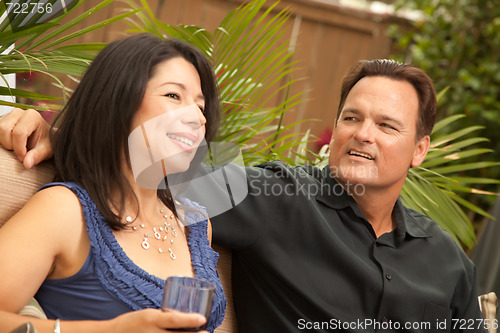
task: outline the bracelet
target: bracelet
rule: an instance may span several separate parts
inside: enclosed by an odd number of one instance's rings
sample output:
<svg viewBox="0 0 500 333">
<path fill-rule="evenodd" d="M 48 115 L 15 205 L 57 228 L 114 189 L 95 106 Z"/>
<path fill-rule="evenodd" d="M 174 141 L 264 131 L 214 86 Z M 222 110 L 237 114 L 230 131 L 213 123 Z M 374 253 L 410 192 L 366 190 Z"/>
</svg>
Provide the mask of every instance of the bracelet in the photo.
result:
<svg viewBox="0 0 500 333">
<path fill-rule="evenodd" d="M 60 333 L 60 319 L 56 319 L 55 321 L 54 328 L 54 333 Z"/>
</svg>

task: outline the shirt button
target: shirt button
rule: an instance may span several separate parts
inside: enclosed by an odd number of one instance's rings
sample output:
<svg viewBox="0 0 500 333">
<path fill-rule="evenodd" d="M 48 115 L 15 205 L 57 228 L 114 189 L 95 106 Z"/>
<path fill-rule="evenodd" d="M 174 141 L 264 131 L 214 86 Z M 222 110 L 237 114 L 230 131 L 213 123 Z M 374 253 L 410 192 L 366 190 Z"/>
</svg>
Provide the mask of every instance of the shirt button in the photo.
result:
<svg viewBox="0 0 500 333">
<path fill-rule="evenodd" d="M 392 278 L 391 274 L 386 274 L 386 276 L 387 280 L 391 280 Z"/>
</svg>

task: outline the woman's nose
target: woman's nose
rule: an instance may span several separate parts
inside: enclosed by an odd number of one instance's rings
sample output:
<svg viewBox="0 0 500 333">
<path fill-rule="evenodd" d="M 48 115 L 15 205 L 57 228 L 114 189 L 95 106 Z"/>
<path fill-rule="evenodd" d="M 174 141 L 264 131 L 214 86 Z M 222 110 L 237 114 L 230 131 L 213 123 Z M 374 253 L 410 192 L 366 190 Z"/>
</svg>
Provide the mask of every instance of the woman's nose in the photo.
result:
<svg viewBox="0 0 500 333">
<path fill-rule="evenodd" d="M 187 111 L 182 118 L 183 123 L 184 123 L 196 129 L 205 125 L 206 123 L 206 119 L 202 111 L 198 106 L 193 104 Z"/>
<path fill-rule="evenodd" d="M 199 124 L 200 122 L 201 126 L 204 126 L 205 125 L 207 121 L 203 111 L 202 110 L 198 108 L 199 119 Z"/>
</svg>

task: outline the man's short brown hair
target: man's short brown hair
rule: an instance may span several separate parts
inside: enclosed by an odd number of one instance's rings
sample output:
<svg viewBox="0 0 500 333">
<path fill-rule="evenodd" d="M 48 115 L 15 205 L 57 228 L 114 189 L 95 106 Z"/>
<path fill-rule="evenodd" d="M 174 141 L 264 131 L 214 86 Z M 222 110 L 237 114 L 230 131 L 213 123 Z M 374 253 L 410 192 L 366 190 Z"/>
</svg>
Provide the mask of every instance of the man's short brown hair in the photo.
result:
<svg viewBox="0 0 500 333">
<path fill-rule="evenodd" d="M 417 93 L 419 104 L 417 127 L 417 140 L 427 135 L 430 135 L 434 126 L 435 122 L 437 107 L 436 93 L 432 81 L 424 71 L 412 65 L 399 63 L 393 60 L 383 59 L 375 60 L 362 60 L 349 71 L 344 78 L 342 83 L 341 94 L 336 121 L 337 121 L 350 91 L 356 83 L 364 77 L 375 76 L 385 77 L 396 80 L 407 81 L 414 87 Z"/>
</svg>

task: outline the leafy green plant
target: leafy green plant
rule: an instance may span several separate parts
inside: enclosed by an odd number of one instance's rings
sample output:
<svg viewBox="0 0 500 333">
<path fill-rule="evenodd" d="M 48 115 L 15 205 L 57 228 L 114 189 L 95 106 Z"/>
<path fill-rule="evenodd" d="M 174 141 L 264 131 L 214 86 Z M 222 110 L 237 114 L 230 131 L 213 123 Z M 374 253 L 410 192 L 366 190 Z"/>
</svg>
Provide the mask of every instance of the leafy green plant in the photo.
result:
<svg viewBox="0 0 500 333">
<path fill-rule="evenodd" d="M 465 115 L 455 115 L 443 119 L 436 124 L 432 135 L 431 148 L 422 166 L 410 170 L 401 195 L 402 199 L 406 206 L 421 212 L 434 220 L 454 237 L 456 241 L 468 248 L 472 247 L 475 242 L 475 232 L 473 226 L 461 207 L 487 217 L 491 217 L 486 211 L 464 199 L 460 194 L 464 193 L 490 195 L 496 194 L 475 188 L 487 184 L 500 184 L 500 180 L 481 177 L 471 177 L 467 176 L 468 171 L 499 166 L 500 162 L 478 161 L 470 161 L 471 158 L 494 152 L 490 148 L 477 147 L 478 143 L 490 141 L 483 137 L 468 138 L 467 134 L 476 133 L 483 128 L 479 126 L 469 126 L 449 134 L 444 130 L 451 124 L 462 119 Z"/>
<path fill-rule="evenodd" d="M 399 26 L 393 26 L 391 34 L 397 42 L 398 50 L 395 56 L 400 59 L 406 59 L 426 71 L 433 80 L 438 92 L 449 86 L 448 92 L 440 99 L 439 118 L 441 119 L 447 116 L 463 114 L 467 115 L 449 124 L 443 131 L 450 133 L 471 126 L 484 126 L 483 134 L 492 142 L 499 142 L 500 138 L 500 67 L 498 56 L 500 48 L 500 6 L 494 1 L 472 0 L 399 0 L 395 3 L 402 9 L 416 9 L 421 15 L 419 19 L 411 22 L 411 29 L 403 29 Z M 495 179 L 500 179 L 500 168 L 493 168 L 470 170 L 469 174 Z M 471 160 L 481 161 L 486 158 L 492 161 L 500 161 L 500 150 L 497 149 L 486 157 L 478 155 Z M 493 182 L 486 187 L 492 191 L 497 191 L 499 185 Z M 488 206 L 487 202 L 483 202 L 483 206 Z"/>
<path fill-rule="evenodd" d="M 272 13 L 277 3 L 262 11 L 265 0 L 253 1 L 241 6 L 226 16 L 214 32 L 210 32 L 200 27 L 183 25 L 177 26 L 169 25 L 156 19 L 146 1 L 142 0 L 141 4 L 146 10 L 128 19 L 134 32 L 150 32 L 162 37 L 167 36 L 179 38 L 196 45 L 212 60 L 220 87 L 223 110 L 223 117 L 218 140 L 236 144 L 241 147 L 245 163 L 249 165 L 275 159 L 281 159 L 293 164 L 297 146 L 302 142 L 303 135 L 289 132 L 296 123 L 283 125 L 283 116 L 301 101 L 301 94 L 290 95 L 290 87 L 297 80 L 292 77 L 296 66 L 291 60 L 292 53 L 289 49 L 289 37 L 285 36 L 287 30 L 283 28 L 290 14 L 286 10 Z M 129 1 L 132 8 L 139 9 L 138 5 Z M 270 102 L 279 99 L 277 103 Z"/>
<path fill-rule="evenodd" d="M 87 0 L 81 0 L 75 1 L 70 8 L 45 22 L 37 22 L 49 11 L 57 0 L 50 0 L 39 10 L 32 11 L 30 5 L 26 11 L 18 10 L 17 14 L 6 15 L 0 26 L 0 79 L 5 83 L 6 87 L 0 87 L 0 95 L 7 96 L 13 96 L 35 100 L 46 100 L 53 101 L 66 99 L 66 89 L 58 75 L 79 76 L 83 73 L 97 52 L 104 47 L 105 43 L 79 44 L 62 44 L 85 34 L 134 14 L 137 11 L 132 11 L 116 16 L 70 34 L 67 30 L 83 21 L 101 9 L 113 2 L 113 0 L 103 1 L 98 5 L 76 17 L 63 23 L 72 12 Z M 41 73 L 48 76 L 62 89 L 61 96 L 44 95 L 23 89 L 15 89 L 9 86 L 5 76 L 12 73 Z M 35 107 L 33 105 L 0 101 L 0 105 L 25 108 Z M 0 4 L 0 15 L 6 14 L 8 8 L 3 0 Z M 37 110 L 46 110 L 49 108 L 38 105 Z M 39 1 L 27 1 L 28 4 L 37 4 Z"/>
</svg>

